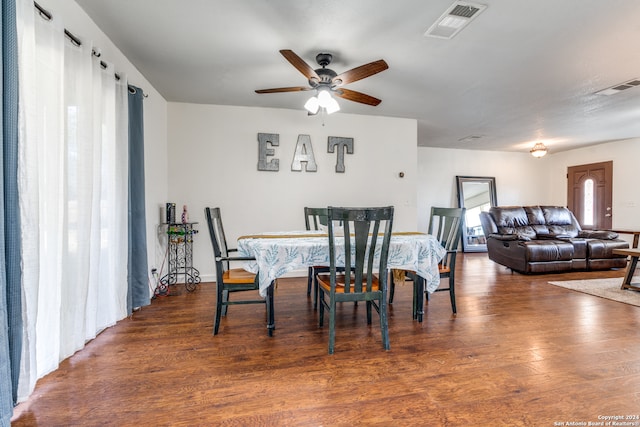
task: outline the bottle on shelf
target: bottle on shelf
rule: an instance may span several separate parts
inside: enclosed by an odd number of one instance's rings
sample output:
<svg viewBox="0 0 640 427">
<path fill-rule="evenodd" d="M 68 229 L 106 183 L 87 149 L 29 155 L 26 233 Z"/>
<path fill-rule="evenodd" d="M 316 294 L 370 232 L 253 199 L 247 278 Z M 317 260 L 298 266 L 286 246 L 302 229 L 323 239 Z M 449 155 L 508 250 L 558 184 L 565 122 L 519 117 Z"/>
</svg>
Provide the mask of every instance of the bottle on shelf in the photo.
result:
<svg viewBox="0 0 640 427">
<path fill-rule="evenodd" d="M 175 203 L 166 203 L 166 220 L 167 224 L 170 224 L 175 223 L 175 213 L 176 207 Z"/>
<path fill-rule="evenodd" d="M 183 210 L 181 219 L 183 224 L 185 224 L 189 222 L 187 207 L 186 205 L 183 205 Z"/>
</svg>

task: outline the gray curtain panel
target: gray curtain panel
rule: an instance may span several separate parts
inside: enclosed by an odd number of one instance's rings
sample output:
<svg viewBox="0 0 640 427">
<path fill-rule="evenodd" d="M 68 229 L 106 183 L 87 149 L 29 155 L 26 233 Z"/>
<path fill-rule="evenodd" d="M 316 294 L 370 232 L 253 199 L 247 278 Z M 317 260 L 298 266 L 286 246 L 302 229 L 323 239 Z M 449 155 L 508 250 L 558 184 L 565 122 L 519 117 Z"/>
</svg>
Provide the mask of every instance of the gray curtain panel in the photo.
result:
<svg viewBox="0 0 640 427">
<path fill-rule="evenodd" d="M 17 180 L 18 136 L 18 66 L 15 0 L 3 0 L 1 12 L 2 79 L 0 89 L 2 93 L 2 121 L 0 125 L 3 130 L 0 134 L 2 151 L 0 196 L 0 241 L 5 242 L 0 247 L 0 426 L 9 426 L 14 407 L 16 403 L 22 344 L 21 279 L 20 258 L 21 248 Z"/>
<path fill-rule="evenodd" d="M 143 91 L 139 88 L 130 85 L 128 101 L 129 111 L 129 202 L 128 216 L 129 242 L 128 267 L 128 298 L 127 307 L 129 315 L 136 308 L 150 304 L 150 294 L 148 282 L 148 272 L 145 203 L 144 150 L 143 109 Z"/>
</svg>

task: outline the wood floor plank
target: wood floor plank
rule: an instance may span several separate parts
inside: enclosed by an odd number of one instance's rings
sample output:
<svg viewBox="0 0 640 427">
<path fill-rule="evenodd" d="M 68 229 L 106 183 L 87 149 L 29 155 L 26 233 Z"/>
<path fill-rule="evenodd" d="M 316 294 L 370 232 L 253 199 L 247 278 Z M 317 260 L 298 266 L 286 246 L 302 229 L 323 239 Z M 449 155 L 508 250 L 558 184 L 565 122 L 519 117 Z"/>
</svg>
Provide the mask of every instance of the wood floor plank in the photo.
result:
<svg viewBox="0 0 640 427">
<path fill-rule="evenodd" d="M 434 293 L 426 307 L 423 324 L 412 320 L 411 306 L 412 284 L 398 284 L 394 303 L 389 310 L 391 351 L 383 351 L 375 312 L 373 326 L 366 325 L 364 304 L 343 304 L 338 311 L 335 355 L 327 355 L 328 328 L 319 328 L 311 300 L 306 295 L 306 278 L 279 279 L 275 298 L 277 327 L 273 337 L 267 337 L 264 306 L 231 306 L 218 336 L 211 336 L 216 286 L 205 282 L 190 294 L 179 285 L 171 288 L 172 296 L 159 298 L 103 333 L 41 380 L 31 398 L 17 406 L 12 426 L 105 426 L 151 425 L 155 426 L 266 425 L 290 426 L 433 425 L 551 426 L 555 423 L 598 421 L 598 415 L 640 414 L 640 308 L 549 285 L 547 281 L 599 277 L 623 277 L 623 270 L 521 276 L 489 261 L 486 254 L 460 254 L 456 273 L 458 315 L 452 315 L 447 293 Z"/>
</svg>

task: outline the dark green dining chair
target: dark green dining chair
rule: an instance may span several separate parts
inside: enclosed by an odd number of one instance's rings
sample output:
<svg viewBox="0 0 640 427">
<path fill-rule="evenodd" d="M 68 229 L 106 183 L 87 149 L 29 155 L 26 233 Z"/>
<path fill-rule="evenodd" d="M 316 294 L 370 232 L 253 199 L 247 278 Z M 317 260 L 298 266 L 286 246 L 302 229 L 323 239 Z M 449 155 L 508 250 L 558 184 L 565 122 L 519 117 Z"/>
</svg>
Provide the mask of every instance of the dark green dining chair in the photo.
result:
<svg viewBox="0 0 640 427">
<path fill-rule="evenodd" d="M 450 296 L 450 300 L 453 313 L 457 313 L 455 294 L 455 265 L 458 246 L 461 238 L 462 228 L 464 221 L 465 208 L 454 208 L 432 207 L 431 211 L 429 224 L 427 232 L 435 237 L 446 251 L 445 256 L 439 264 L 439 272 L 440 278 L 448 278 L 448 284 L 437 288 L 435 292 L 448 291 Z M 406 277 L 413 281 L 414 287 L 414 319 L 418 315 L 415 311 L 418 304 L 417 298 L 424 298 L 416 292 L 417 281 L 416 272 L 406 271 Z M 389 294 L 389 303 L 392 303 L 395 290 L 395 283 L 392 276 Z M 425 298 L 429 300 L 429 293 L 425 292 Z"/>
<path fill-rule="evenodd" d="M 372 324 L 372 307 L 378 312 L 383 346 L 386 351 L 390 349 L 387 312 L 387 264 L 392 228 L 394 208 L 391 206 L 378 208 L 356 208 L 328 207 L 328 224 L 330 264 L 328 273 L 317 274 L 319 297 L 319 327 L 323 326 L 325 309 L 329 313 L 329 333 L 328 354 L 334 354 L 336 330 L 336 311 L 340 302 L 349 302 L 366 301 L 367 324 Z M 337 232 L 335 224 L 341 222 L 341 232 Z M 350 272 L 347 268 L 339 269 L 343 266 L 351 266 Z M 375 260 L 375 253 L 379 253 L 379 260 Z M 377 237 L 382 237 L 380 243 Z"/>
<path fill-rule="evenodd" d="M 245 261 L 256 260 L 251 257 L 230 257 L 229 252 L 238 252 L 235 248 L 228 248 L 219 208 L 212 208 L 206 207 L 205 214 L 213 248 L 216 271 L 216 287 L 217 293 L 215 318 L 214 322 L 213 335 L 217 335 L 219 330 L 221 316 L 226 316 L 228 306 L 242 304 L 266 304 L 268 336 L 272 336 L 274 327 L 274 309 L 273 284 L 268 288 L 266 298 L 257 297 L 248 299 L 238 299 L 230 300 L 230 294 L 249 291 L 258 292 L 259 288 L 258 276 L 241 268 L 230 268 L 230 263 L 234 261 Z"/>
<path fill-rule="evenodd" d="M 306 230 L 312 230 L 317 231 L 322 229 L 322 227 L 327 227 L 328 219 L 328 215 L 327 208 L 319 208 L 305 207 L 304 210 Z M 315 274 L 326 272 L 328 271 L 328 266 L 310 266 L 308 269 L 308 277 L 307 296 L 310 296 L 313 288 L 313 307 L 317 308 L 317 283 L 314 278 Z"/>
</svg>

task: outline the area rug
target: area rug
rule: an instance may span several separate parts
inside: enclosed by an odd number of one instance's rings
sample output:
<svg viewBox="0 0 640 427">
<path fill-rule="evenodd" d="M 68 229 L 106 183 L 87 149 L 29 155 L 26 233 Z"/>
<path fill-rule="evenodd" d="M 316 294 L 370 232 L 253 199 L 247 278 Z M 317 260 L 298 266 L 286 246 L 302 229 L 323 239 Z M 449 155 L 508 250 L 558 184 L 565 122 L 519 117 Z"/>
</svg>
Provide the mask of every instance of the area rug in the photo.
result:
<svg viewBox="0 0 640 427">
<path fill-rule="evenodd" d="M 640 291 L 628 290 L 621 290 L 621 286 L 623 278 L 605 278 L 603 279 L 571 280 L 569 281 L 553 281 L 547 282 L 550 284 L 588 294 L 620 302 L 636 306 L 640 306 Z M 631 283 L 640 283 L 640 277 L 634 277 Z"/>
</svg>

